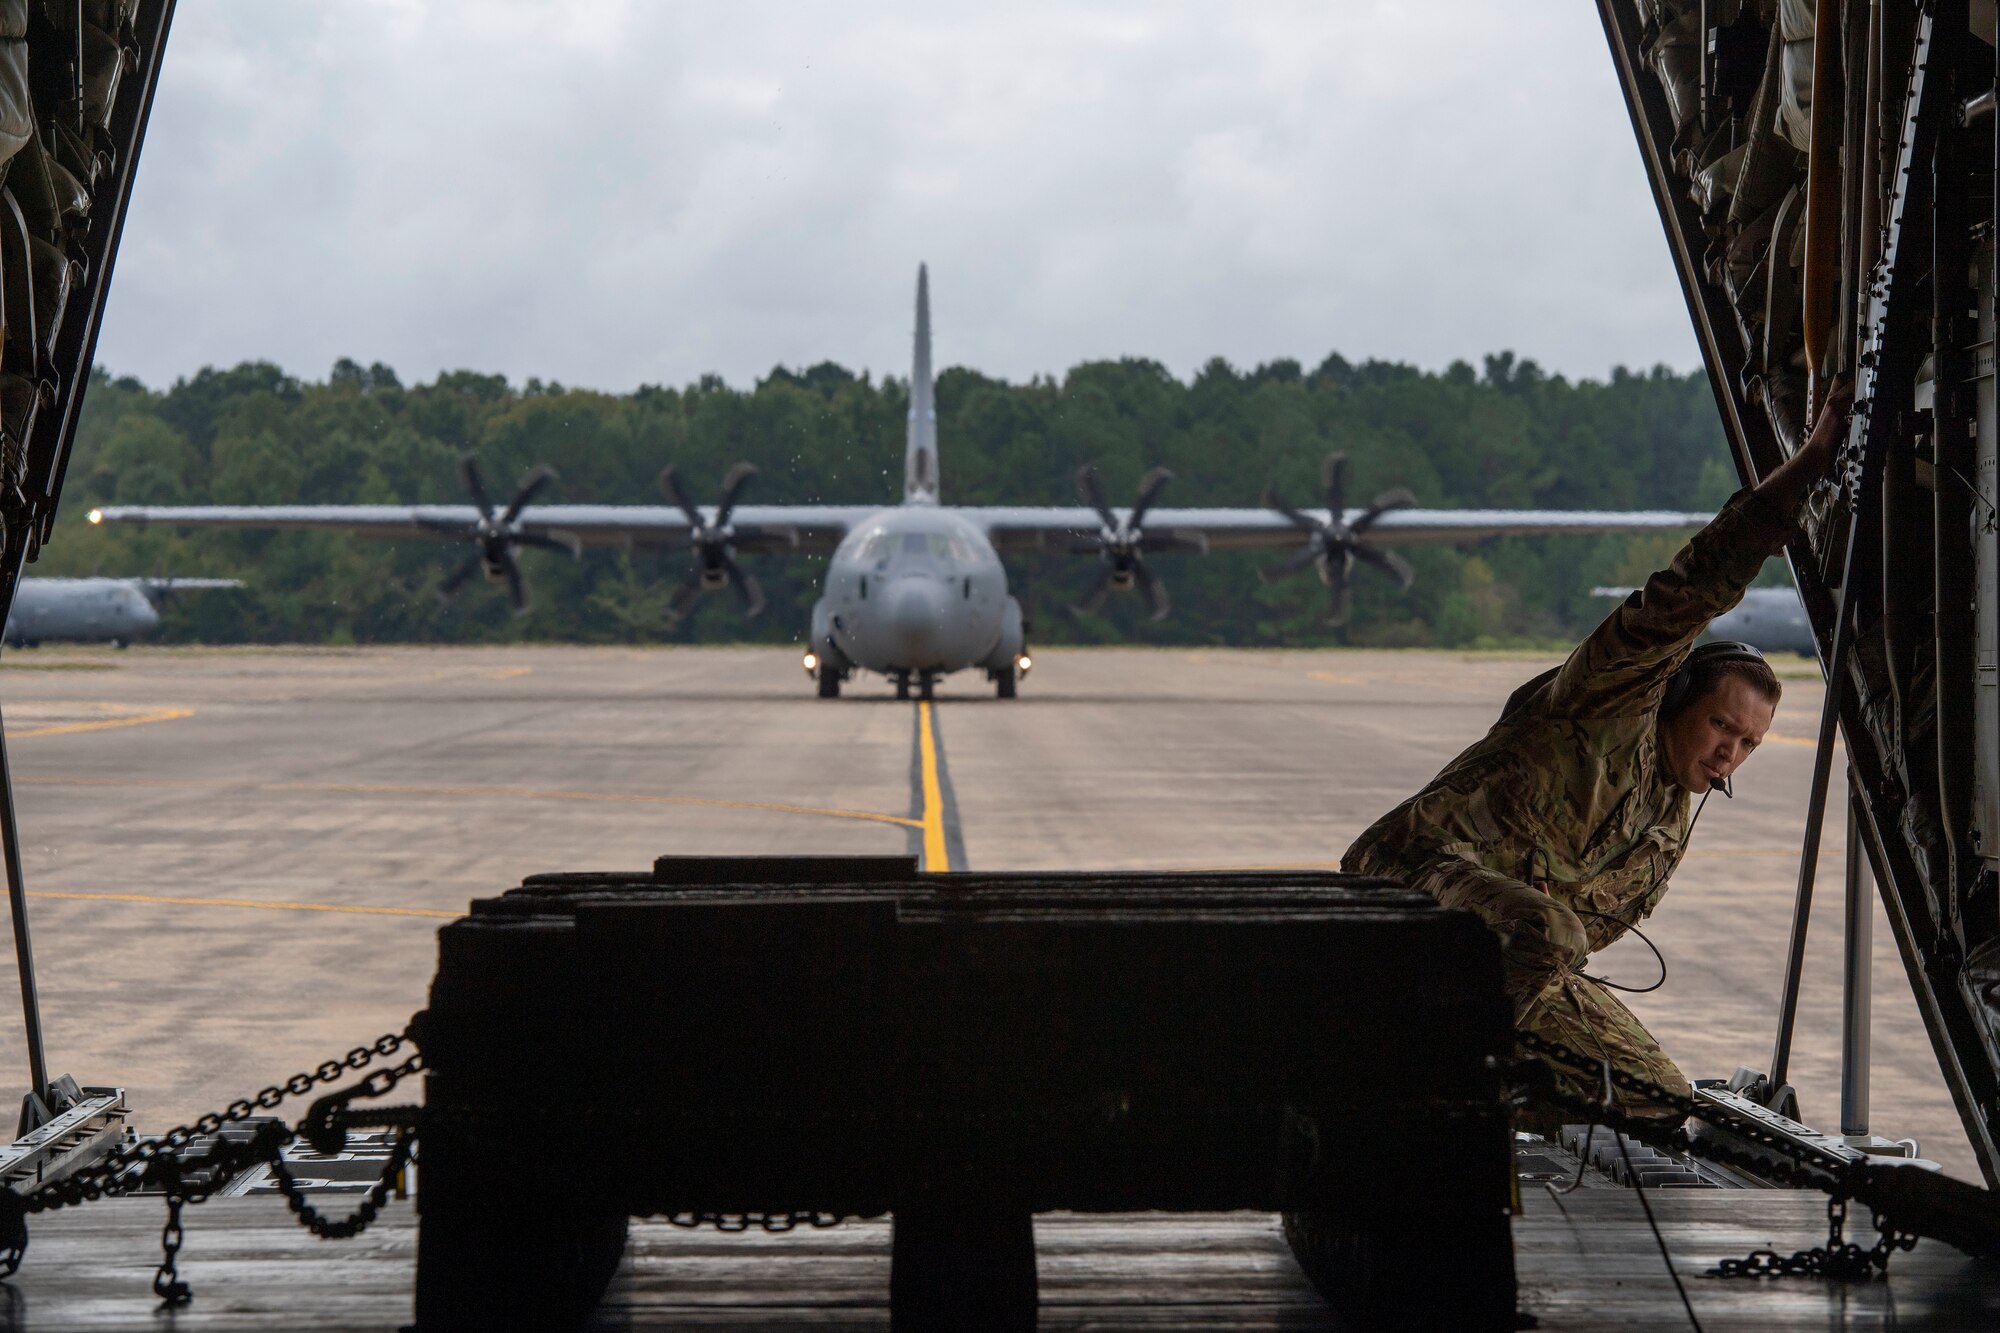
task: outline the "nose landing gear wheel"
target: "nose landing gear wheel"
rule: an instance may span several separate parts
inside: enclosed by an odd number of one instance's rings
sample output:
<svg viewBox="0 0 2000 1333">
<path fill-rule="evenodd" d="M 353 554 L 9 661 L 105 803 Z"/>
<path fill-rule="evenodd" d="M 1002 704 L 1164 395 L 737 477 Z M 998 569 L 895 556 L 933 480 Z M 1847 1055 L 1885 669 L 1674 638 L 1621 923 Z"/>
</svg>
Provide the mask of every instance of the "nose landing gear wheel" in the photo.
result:
<svg viewBox="0 0 2000 1333">
<path fill-rule="evenodd" d="M 817 678 L 817 693 L 819 698 L 838 698 L 840 694 L 841 680 L 839 675 L 831 670 L 823 668 Z"/>
<path fill-rule="evenodd" d="M 910 697 L 910 681 L 907 673 L 900 673 L 895 679 L 896 700 L 907 701 Z"/>
<path fill-rule="evenodd" d="M 1011 667 L 995 675 L 996 695 L 998 699 L 1012 699 L 1017 697 L 1017 675 Z"/>
</svg>

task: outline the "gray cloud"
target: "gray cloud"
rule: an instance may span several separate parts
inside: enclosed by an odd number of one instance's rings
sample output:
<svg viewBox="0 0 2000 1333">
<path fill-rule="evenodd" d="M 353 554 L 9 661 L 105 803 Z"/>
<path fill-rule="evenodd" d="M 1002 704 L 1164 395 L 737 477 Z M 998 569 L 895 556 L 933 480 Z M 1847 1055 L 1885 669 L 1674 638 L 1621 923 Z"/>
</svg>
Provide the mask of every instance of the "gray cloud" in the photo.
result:
<svg viewBox="0 0 2000 1333">
<path fill-rule="evenodd" d="M 310 6 L 254 0 L 182 0 L 100 346 L 106 365 L 160 384 L 205 365 L 262 357 L 316 377 L 339 355 L 390 362 L 410 380 L 459 366 L 617 389 L 720 372 L 733 382 L 820 359 L 905 374 L 912 280 L 919 259 L 931 262 L 940 360 L 1018 379 L 1100 356 L 1149 355 L 1185 375 L 1213 354 L 1239 361 L 1380 356 L 1436 365 L 1506 347 L 1573 375 L 1603 375 L 1614 363 L 1695 365 L 1696 352 L 1595 16 L 1567 0 L 1196 3 L 927 4 L 754 0 L 698 5 L 612 0 L 343 0 Z"/>
</svg>

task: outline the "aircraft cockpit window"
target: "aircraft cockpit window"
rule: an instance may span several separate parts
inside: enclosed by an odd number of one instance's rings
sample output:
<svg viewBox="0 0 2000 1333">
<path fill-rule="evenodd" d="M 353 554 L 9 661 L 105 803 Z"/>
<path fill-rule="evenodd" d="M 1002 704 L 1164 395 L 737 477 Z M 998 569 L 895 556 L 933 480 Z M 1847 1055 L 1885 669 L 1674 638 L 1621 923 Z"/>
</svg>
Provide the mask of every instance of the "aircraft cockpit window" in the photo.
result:
<svg viewBox="0 0 2000 1333">
<path fill-rule="evenodd" d="M 926 555 L 935 559 L 964 563 L 975 559 L 971 545 L 956 534 L 935 532 L 904 534 L 902 552 L 906 555 Z"/>
<path fill-rule="evenodd" d="M 893 535 L 879 528 L 858 530 L 850 539 L 852 558 L 864 563 L 877 561 L 887 556 L 892 549 Z"/>
</svg>

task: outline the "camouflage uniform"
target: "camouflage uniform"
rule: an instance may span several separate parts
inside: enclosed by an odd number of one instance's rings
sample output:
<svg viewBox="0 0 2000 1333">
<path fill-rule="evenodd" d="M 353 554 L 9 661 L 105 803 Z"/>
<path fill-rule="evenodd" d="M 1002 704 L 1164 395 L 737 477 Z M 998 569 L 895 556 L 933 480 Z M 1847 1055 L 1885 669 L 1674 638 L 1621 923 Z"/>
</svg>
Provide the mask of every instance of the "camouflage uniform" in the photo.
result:
<svg viewBox="0 0 2000 1333">
<path fill-rule="evenodd" d="M 1502 937 L 1504 982 L 1517 1026 L 1611 1061 L 1615 1066 L 1688 1096 L 1688 1083 L 1643 1026 L 1610 991 L 1577 973 L 1587 955 L 1615 941 L 1656 907 L 1685 849 L 1690 795 L 1672 782 L 1657 753 L 1657 710 L 1666 682 L 1708 622 L 1731 607 L 1789 533 L 1791 520 L 1767 499 L 1741 491 L 1644 588 L 1631 595 L 1555 669 L 1521 687 L 1487 735 L 1452 761 L 1423 790 L 1375 822 L 1344 855 L 1343 870 L 1394 877 L 1481 917 Z M 1557 1071 L 1558 1085 L 1571 1093 L 1601 1097 L 1601 1087 Z M 1638 1115 L 1667 1115 L 1667 1108 L 1621 1095 L 1623 1109 Z M 1549 882 L 1549 894 L 1531 887 L 1535 879 Z"/>
</svg>

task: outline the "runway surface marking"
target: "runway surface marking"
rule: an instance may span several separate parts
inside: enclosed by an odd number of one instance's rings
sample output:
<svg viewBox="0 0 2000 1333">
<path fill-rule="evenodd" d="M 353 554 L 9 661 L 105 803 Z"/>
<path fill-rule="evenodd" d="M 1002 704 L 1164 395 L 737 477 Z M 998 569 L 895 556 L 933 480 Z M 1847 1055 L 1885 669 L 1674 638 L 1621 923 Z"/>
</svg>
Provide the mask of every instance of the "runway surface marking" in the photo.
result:
<svg viewBox="0 0 2000 1333">
<path fill-rule="evenodd" d="M 157 707 L 129 713 L 83 721 L 34 726 L 19 730 L 9 729 L 7 734 L 12 739 L 91 732 L 177 720 L 193 716 L 195 711 L 191 708 Z M 35 707 L 42 709 L 77 710 L 100 713 L 134 706 L 100 702 L 51 702 L 35 701 Z"/>
<path fill-rule="evenodd" d="M 932 703 L 926 699 L 917 704 L 918 790 L 919 827 L 921 831 L 922 869 L 926 871 L 949 871 L 953 869 L 945 835 L 944 804 Z"/>
<path fill-rule="evenodd" d="M 22 786 L 189 788 L 224 791 L 273 791 L 365 795 L 457 796 L 478 799 L 505 799 L 678 806 L 763 811 L 875 822 L 921 829 L 922 819 L 869 811 L 814 807 L 790 804 L 655 794 L 505 787 L 395 784 L 282 782 L 260 783 L 165 779 L 47 777 L 21 776 L 15 781 Z"/>
<path fill-rule="evenodd" d="M 432 909 L 211 898 L 189 898 L 136 894 L 31 890 L 26 895 L 33 898 L 85 901 L 95 901 L 165 905 L 343 913 L 455 919 L 463 913 Z"/>
</svg>

